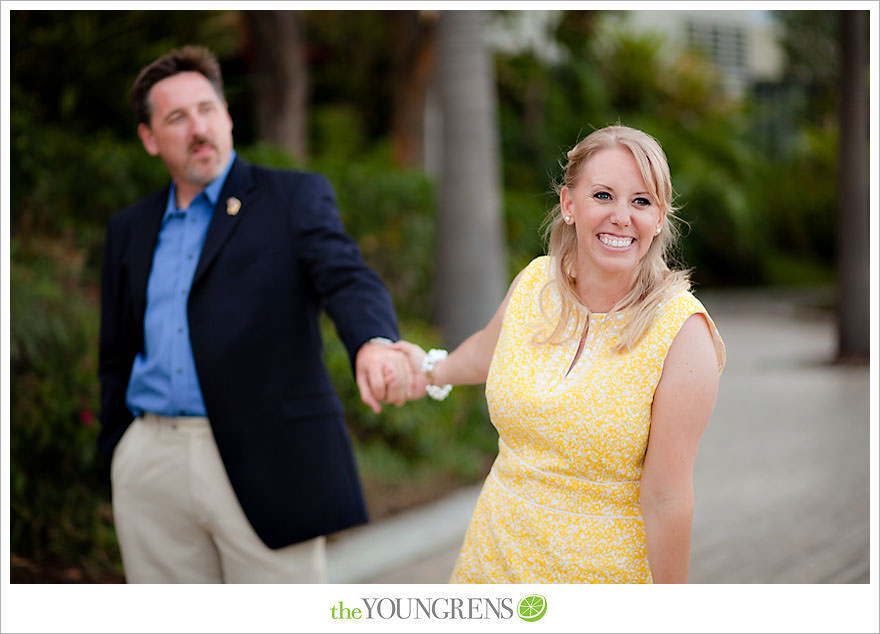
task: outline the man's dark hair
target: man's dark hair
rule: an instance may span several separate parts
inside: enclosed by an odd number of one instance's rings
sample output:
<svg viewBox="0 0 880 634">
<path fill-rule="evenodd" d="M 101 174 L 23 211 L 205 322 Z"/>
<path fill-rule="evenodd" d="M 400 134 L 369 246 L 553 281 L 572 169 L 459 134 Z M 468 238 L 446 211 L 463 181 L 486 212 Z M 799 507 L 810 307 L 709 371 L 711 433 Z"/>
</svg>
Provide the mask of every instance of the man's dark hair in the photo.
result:
<svg viewBox="0 0 880 634">
<path fill-rule="evenodd" d="M 149 124 L 152 111 L 152 104 L 149 98 L 149 93 L 155 84 L 164 79 L 182 72 L 192 71 L 200 73 L 209 81 L 220 99 L 223 100 L 223 86 L 220 66 L 215 56 L 209 49 L 199 46 L 188 45 L 171 51 L 156 60 L 141 70 L 133 85 L 131 92 L 132 107 L 137 123 Z"/>
</svg>

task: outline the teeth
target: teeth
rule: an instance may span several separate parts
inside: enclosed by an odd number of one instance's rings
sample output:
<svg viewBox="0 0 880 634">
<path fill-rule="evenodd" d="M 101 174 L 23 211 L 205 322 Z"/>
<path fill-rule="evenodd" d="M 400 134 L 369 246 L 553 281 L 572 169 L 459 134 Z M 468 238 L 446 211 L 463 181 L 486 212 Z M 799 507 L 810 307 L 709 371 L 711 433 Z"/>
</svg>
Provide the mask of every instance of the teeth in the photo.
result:
<svg viewBox="0 0 880 634">
<path fill-rule="evenodd" d="M 624 247 L 628 246 L 632 243 L 633 239 L 632 237 L 624 238 L 619 238 L 611 236 L 604 234 L 599 235 L 599 240 L 604 244 L 614 247 Z"/>
</svg>

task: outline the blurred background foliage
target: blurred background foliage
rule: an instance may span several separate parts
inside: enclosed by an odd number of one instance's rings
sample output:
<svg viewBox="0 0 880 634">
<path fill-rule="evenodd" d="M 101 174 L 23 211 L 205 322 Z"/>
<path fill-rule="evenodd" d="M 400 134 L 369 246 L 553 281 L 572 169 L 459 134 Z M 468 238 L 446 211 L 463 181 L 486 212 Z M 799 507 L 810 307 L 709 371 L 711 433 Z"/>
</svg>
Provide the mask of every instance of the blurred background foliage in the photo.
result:
<svg viewBox="0 0 880 634">
<path fill-rule="evenodd" d="M 56 560 L 84 568 L 89 579 L 120 569 L 109 507 L 109 475 L 96 453 L 98 393 L 97 376 L 98 284 L 104 227 L 112 214 L 166 183 L 164 167 L 139 147 L 127 95 L 138 69 L 172 47 L 193 42 L 210 46 L 221 60 L 239 153 L 255 162 L 321 171 L 333 182 L 345 224 L 392 293 L 404 336 L 431 347 L 442 340 L 432 320 L 435 207 L 435 181 L 425 169 L 395 164 L 389 142 L 394 62 L 387 44 L 395 35 L 386 11 L 305 12 L 303 16 L 309 73 L 308 160 L 299 160 L 257 137 L 249 72 L 255 55 L 238 11 L 24 11 L 11 12 L 10 150 L 11 154 L 11 545 L 13 553 L 33 561 Z M 611 12 L 564 12 L 549 37 L 562 53 L 552 61 L 530 49 L 494 53 L 509 279 L 543 249 L 539 226 L 553 203 L 552 185 L 566 150 L 593 129 L 617 122 L 643 129 L 660 139 L 668 155 L 685 229 L 680 255 L 699 285 L 827 284 L 833 280 L 836 184 L 835 14 L 827 11 L 773 12 L 787 56 L 782 83 L 756 88 L 739 100 L 725 96 L 717 69 L 695 49 L 664 56 L 668 43 L 658 36 L 632 31 Z M 485 475 L 497 438 L 487 421 L 481 388 L 460 389 L 444 403 L 421 402 L 375 415 L 360 403 L 345 354 L 326 321 L 326 358 L 344 402 L 372 512 L 376 518 Z"/>
</svg>

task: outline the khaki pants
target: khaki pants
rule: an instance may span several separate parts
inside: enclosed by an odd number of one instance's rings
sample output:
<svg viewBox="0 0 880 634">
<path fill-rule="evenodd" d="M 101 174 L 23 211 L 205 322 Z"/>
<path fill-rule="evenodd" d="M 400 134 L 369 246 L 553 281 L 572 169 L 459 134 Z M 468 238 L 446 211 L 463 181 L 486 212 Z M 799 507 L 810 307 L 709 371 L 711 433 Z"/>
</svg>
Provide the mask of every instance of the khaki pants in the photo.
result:
<svg viewBox="0 0 880 634">
<path fill-rule="evenodd" d="M 221 460 L 207 418 L 167 417 L 147 414 L 132 423 L 119 442 L 111 463 L 112 500 L 115 524 L 127 580 L 132 583 L 322 583 L 326 581 L 325 539 L 321 537 L 276 550 L 267 548 L 255 533 L 240 507 Z"/>
</svg>

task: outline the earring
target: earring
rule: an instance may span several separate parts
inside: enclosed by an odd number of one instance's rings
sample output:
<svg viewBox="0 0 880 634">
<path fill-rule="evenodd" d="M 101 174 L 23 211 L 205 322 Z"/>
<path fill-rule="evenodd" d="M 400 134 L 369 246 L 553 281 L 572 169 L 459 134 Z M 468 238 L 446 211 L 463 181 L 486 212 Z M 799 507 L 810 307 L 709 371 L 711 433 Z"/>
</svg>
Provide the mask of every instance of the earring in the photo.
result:
<svg viewBox="0 0 880 634">
<path fill-rule="evenodd" d="M 564 222 L 567 224 L 571 224 L 572 217 L 570 216 L 565 216 L 564 218 Z"/>
<path fill-rule="evenodd" d="M 655 235 L 659 235 L 661 233 L 662 229 L 662 225 L 660 226 L 658 226 L 657 231 L 656 229 Z"/>
</svg>

